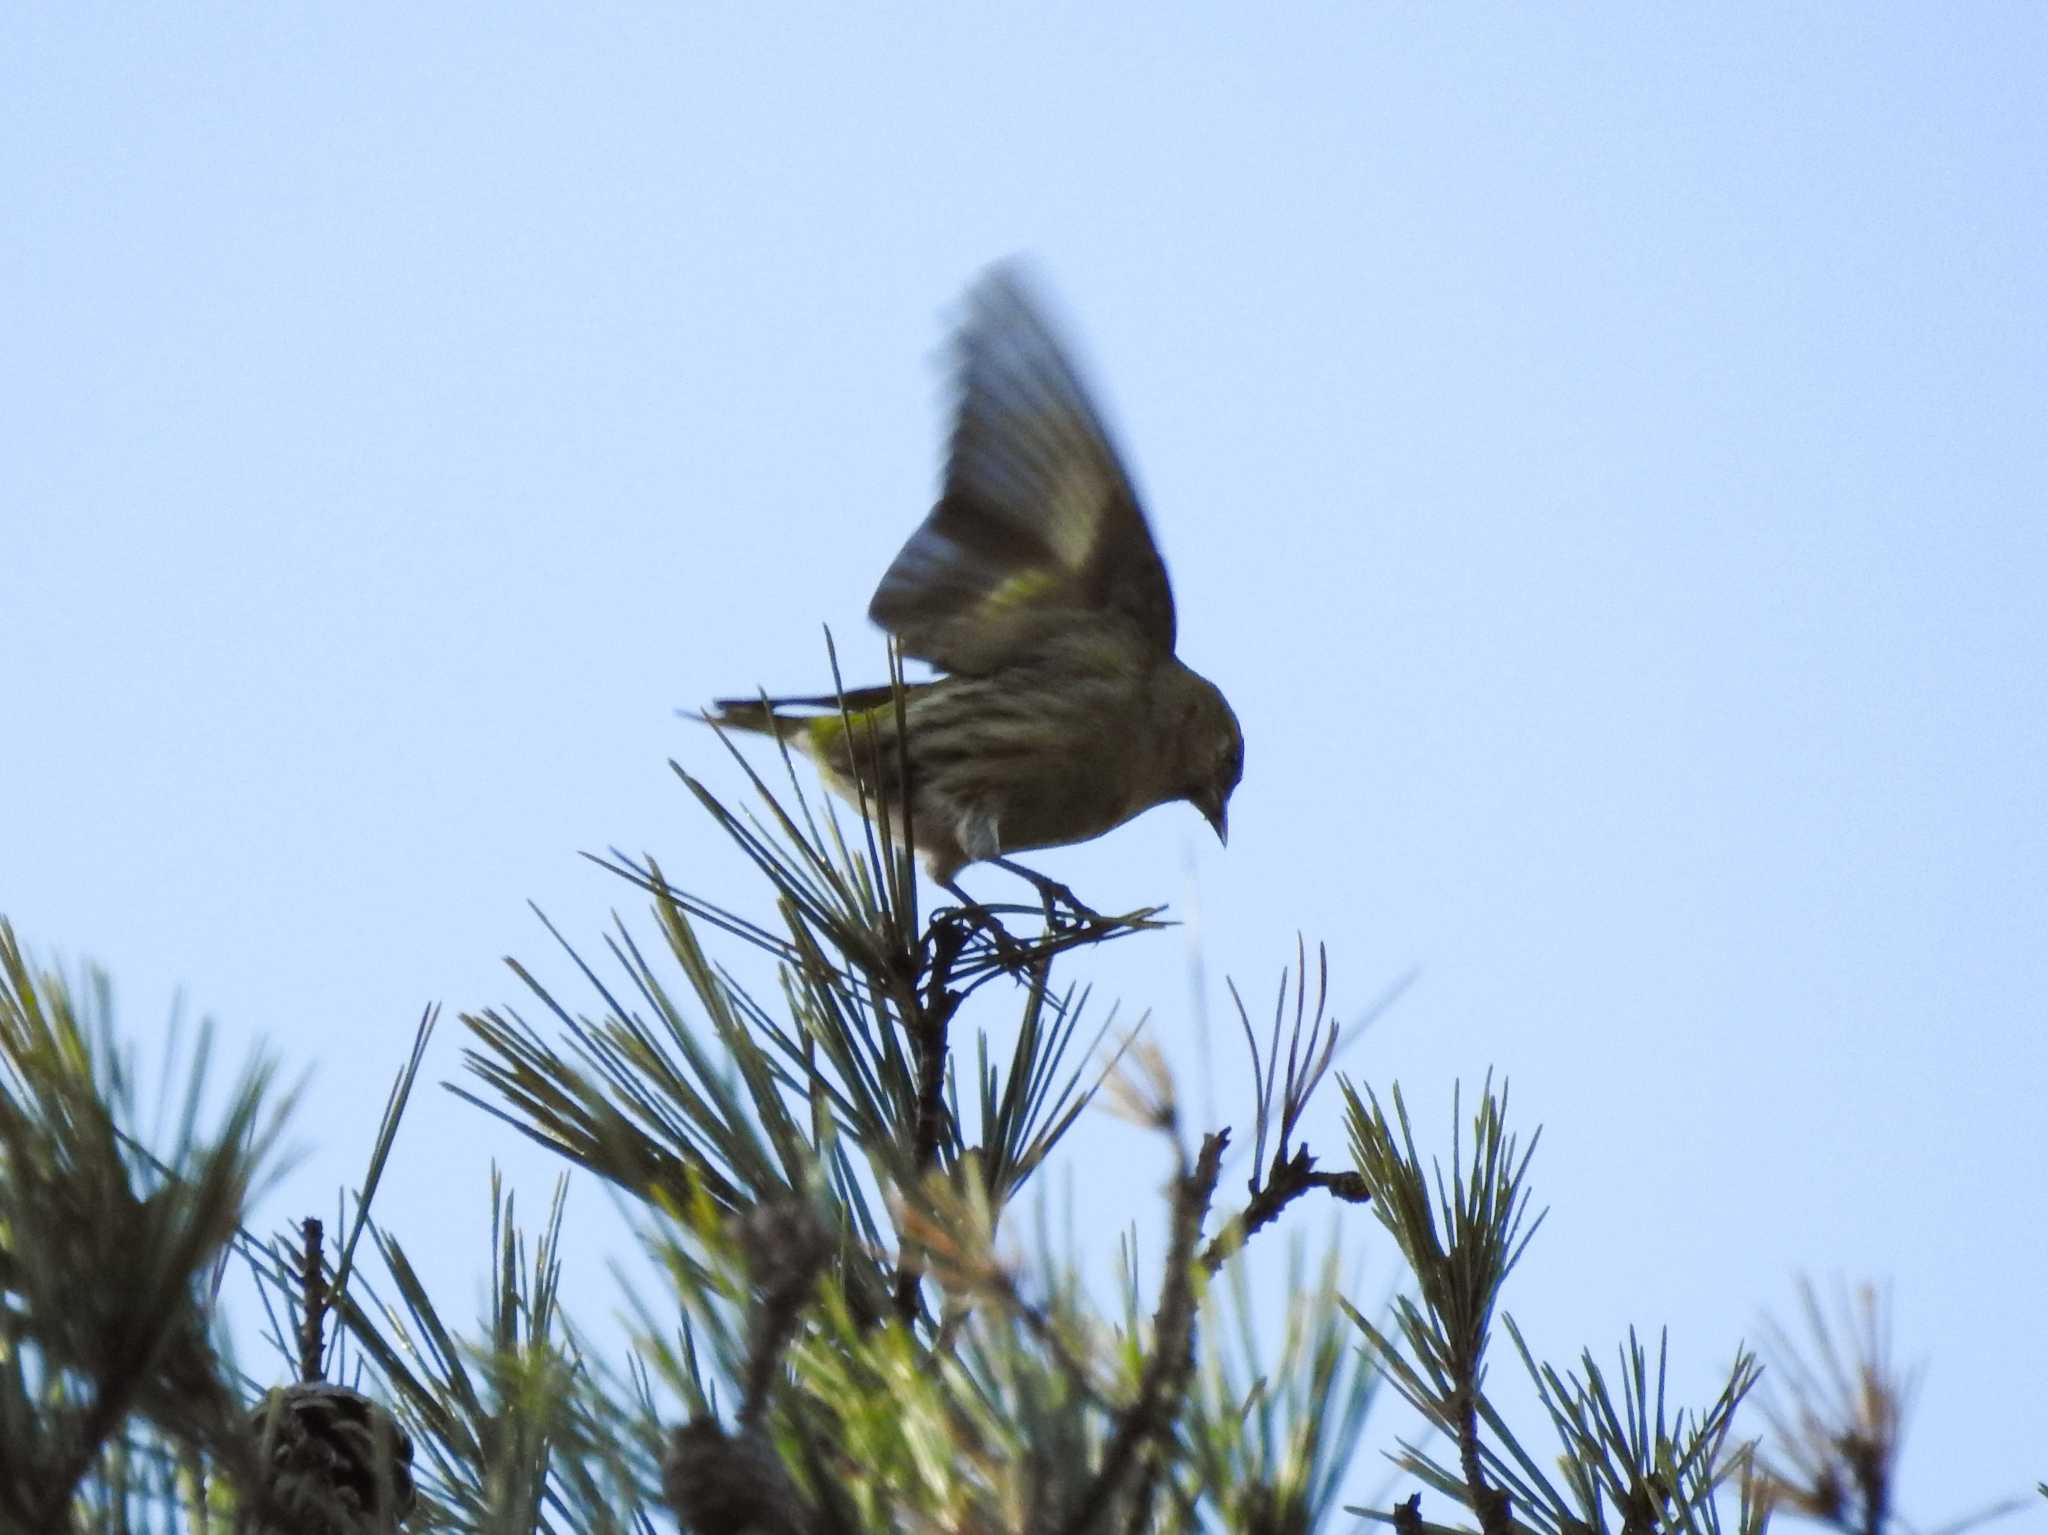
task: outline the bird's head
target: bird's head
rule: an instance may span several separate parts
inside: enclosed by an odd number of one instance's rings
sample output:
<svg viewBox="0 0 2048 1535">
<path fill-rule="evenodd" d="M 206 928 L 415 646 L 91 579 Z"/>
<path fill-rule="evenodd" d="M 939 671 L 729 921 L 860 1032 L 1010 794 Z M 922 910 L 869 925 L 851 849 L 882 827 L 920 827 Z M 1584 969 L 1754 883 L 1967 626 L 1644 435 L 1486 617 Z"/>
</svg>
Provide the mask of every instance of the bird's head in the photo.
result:
<svg viewBox="0 0 2048 1535">
<path fill-rule="evenodd" d="M 1184 669 L 1182 684 L 1174 690 L 1177 718 L 1174 725 L 1179 782 L 1177 796 L 1191 802 L 1204 815 L 1221 841 L 1227 843 L 1227 806 L 1243 770 L 1243 737 L 1235 716 L 1219 689 L 1199 675 Z"/>
</svg>

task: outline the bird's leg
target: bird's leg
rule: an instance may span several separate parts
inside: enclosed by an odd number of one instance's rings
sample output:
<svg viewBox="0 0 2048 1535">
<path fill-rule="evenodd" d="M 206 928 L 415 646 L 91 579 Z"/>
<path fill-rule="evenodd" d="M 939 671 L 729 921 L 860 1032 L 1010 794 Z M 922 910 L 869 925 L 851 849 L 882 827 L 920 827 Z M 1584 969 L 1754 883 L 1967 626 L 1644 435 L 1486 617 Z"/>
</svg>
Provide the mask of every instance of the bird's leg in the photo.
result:
<svg viewBox="0 0 2048 1535">
<path fill-rule="evenodd" d="M 1006 858 L 996 857 L 989 862 L 1025 880 L 1037 889 L 1044 903 L 1048 928 L 1058 927 L 1057 908 L 1062 901 L 1075 916 L 1084 921 L 1102 921 L 1102 915 L 1081 901 L 1068 886 Z"/>
</svg>

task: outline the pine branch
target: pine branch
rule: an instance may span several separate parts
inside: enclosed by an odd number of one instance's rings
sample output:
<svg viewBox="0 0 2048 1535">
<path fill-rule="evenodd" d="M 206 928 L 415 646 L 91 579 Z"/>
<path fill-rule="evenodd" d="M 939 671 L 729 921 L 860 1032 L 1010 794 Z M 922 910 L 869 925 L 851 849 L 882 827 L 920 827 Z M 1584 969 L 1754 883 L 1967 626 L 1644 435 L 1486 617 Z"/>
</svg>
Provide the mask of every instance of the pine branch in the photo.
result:
<svg viewBox="0 0 2048 1535">
<path fill-rule="evenodd" d="M 1292 1244 L 1281 1291 L 1291 1297 L 1277 1351 L 1273 1348 L 1271 1290 L 1254 1295 L 1250 1265 L 1232 1264 L 1213 1318 L 1205 1312 L 1200 1384 L 1180 1438 L 1190 1455 L 1179 1496 L 1199 1494 L 1222 1517 L 1204 1523 L 1248 1535 L 1301 1535 L 1327 1526 L 1342 1485 L 1351 1470 L 1380 1378 L 1357 1345 L 1342 1302 L 1345 1278 L 1341 1244 L 1333 1241 L 1314 1279 L 1303 1272 L 1300 1244 Z"/>
<path fill-rule="evenodd" d="M 1213 1275 L 1258 1232 L 1274 1221 L 1296 1199 L 1315 1190 L 1324 1190 L 1345 1203 L 1362 1204 L 1371 1201 L 1371 1189 L 1360 1175 L 1352 1171 L 1327 1172 L 1316 1169 L 1313 1155 L 1303 1146 L 1290 1157 L 1276 1162 L 1263 1181 L 1257 1184 L 1248 1205 L 1205 1248 L 1201 1258 L 1203 1269 Z"/>
<path fill-rule="evenodd" d="M 6 1420 L 4 1500 L 29 1529 L 60 1528 L 75 1496 L 106 1455 L 117 1453 L 138 1417 L 171 1452 L 204 1454 L 242 1477 L 248 1470 L 235 1402 L 214 1352 L 200 1289 L 265 1176 L 285 1109 L 268 1107 L 270 1068 L 260 1062 L 247 1070 L 212 1123 L 202 1130 L 210 1033 L 203 1029 L 192 1057 L 175 1145 L 161 1157 L 148 1154 L 133 1131 L 135 1074 L 114 1039 L 110 984 L 95 973 L 78 989 L 60 975 L 34 970 L 6 920 L 0 918 L 0 1358 L 0 1406 Z M 175 1076 L 176 1036 L 163 1080 Z"/>
<path fill-rule="evenodd" d="M 907 1021 L 917 1082 L 916 1111 L 912 1134 L 912 1176 L 919 1180 L 938 1161 L 946 1117 L 943 1089 L 949 1054 L 949 1028 L 964 995 L 950 988 L 953 967 L 961 955 L 969 930 L 963 921 L 936 920 L 927 939 L 930 956 L 924 992 L 920 1000 L 912 990 L 912 1008 Z M 917 1319 L 921 1273 L 906 1243 L 896 1279 L 895 1304 L 899 1318 L 908 1326 Z"/>
<path fill-rule="evenodd" d="M 1218 1177 L 1229 1132 L 1221 1130 L 1206 1137 L 1193 1165 L 1176 1180 L 1171 1230 L 1160 1297 L 1153 1321 L 1153 1345 L 1135 1400 L 1125 1409 L 1091 1480 L 1059 1529 L 1059 1535 L 1083 1535 L 1117 1492 L 1132 1462 L 1149 1445 L 1162 1439 L 1170 1430 L 1191 1365 L 1196 1306 L 1195 1250 Z M 1126 1528 L 1141 1529 L 1152 1480 L 1148 1475 L 1133 1502 L 1133 1518 Z"/>
<path fill-rule="evenodd" d="M 1366 1203 L 1371 1197 L 1369 1186 L 1356 1172 L 1325 1173 L 1316 1170 L 1314 1157 L 1304 1145 L 1289 1152 L 1316 1089 L 1325 1078 L 1338 1047 L 1341 1028 L 1328 1014 L 1328 963 L 1326 949 L 1318 945 L 1314 1010 L 1307 1008 L 1310 986 L 1305 943 L 1298 938 L 1294 970 L 1283 974 L 1275 1002 L 1270 1038 L 1263 1051 L 1234 981 L 1228 985 L 1248 1047 L 1253 1080 L 1254 1172 L 1248 1181 L 1249 1203 L 1206 1248 L 1201 1262 L 1212 1275 L 1255 1234 L 1278 1218 L 1291 1202 L 1314 1189 L 1322 1189 L 1349 1203 Z M 1281 1033 L 1291 990 L 1294 1006 L 1284 1062 L 1281 1055 Z M 1274 1147 L 1270 1164 L 1265 1159 L 1269 1138 Z"/>
<path fill-rule="evenodd" d="M 309 1217 L 302 1222 L 301 1288 L 303 1312 L 299 1340 L 298 1379 L 304 1382 L 318 1381 L 323 1374 L 324 1322 L 329 1298 L 325 1283 L 322 1252 L 323 1228 L 320 1219 Z"/>
<path fill-rule="evenodd" d="M 1909 1526 L 1897 1511 L 1897 1475 L 1905 1434 L 1922 1376 L 1922 1370 L 1902 1368 L 1894 1357 L 1890 1297 L 1869 1285 L 1838 1293 L 1830 1315 L 1810 1278 L 1801 1280 L 1798 1295 L 1808 1338 L 1803 1348 L 1776 1321 L 1766 1321 L 1764 1331 L 1773 1364 L 1762 1409 L 1773 1443 L 1762 1475 L 1771 1498 L 1784 1507 L 1848 1535 L 1880 1535 Z M 1940 1527 L 1937 1535 L 1957 1535 L 2017 1510 L 2021 1501 L 2007 1497 Z"/>
</svg>

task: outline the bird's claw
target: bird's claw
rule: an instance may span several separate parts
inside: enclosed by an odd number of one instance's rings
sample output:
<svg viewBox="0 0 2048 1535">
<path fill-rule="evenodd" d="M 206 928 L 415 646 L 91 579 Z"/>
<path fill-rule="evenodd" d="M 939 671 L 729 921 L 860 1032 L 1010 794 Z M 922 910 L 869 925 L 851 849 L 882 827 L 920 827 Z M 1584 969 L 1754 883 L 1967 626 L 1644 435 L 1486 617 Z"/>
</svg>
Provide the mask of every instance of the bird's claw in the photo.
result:
<svg viewBox="0 0 2048 1535">
<path fill-rule="evenodd" d="M 988 908 L 962 895 L 959 905 L 947 909 L 943 914 L 945 920 L 955 922 L 965 929 L 979 932 L 986 937 L 995 950 L 1000 964 L 1006 969 L 1022 969 L 1031 958 L 1025 946 L 1019 943 Z"/>
<path fill-rule="evenodd" d="M 1067 885 L 1007 859 L 994 860 L 997 866 L 1025 880 L 1039 893 L 1043 905 L 1048 933 L 1064 933 L 1080 928 L 1101 924 L 1109 920 L 1079 899 Z M 1063 920 L 1060 909 L 1063 905 L 1071 920 Z"/>
<path fill-rule="evenodd" d="M 1044 902 L 1047 928 L 1051 931 L 1061 931 L 1098 924 L 1108 920 L 1100 913 L 1080 900 L 1067 885 L 1056 881 L 1046 880 L 1039 886 Z M 1064 920 L 1060 909 L 1064 905 L 1067 915 Z"/>
</svg>

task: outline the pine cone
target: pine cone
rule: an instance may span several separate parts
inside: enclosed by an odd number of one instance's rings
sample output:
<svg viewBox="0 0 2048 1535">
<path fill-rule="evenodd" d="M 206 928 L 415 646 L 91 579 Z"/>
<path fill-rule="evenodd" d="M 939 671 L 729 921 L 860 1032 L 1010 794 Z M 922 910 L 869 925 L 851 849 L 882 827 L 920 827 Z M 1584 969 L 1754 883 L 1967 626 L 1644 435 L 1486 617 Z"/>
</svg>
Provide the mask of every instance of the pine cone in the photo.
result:
<svg viewBox="0 0 2048 1535">
<path fill-rule="evenodd" d="M 414 1505 L 413 1444 L 386 1410 L 357 1392 L 322 1381 L 272 1390 L 250 1413 L 250 1430 L 264 1459 L 265 1484 L 256 1527 L 266 1535 L 358 1535 L 391 1519 L 402 1519 Z"/>
<path fill-rule="evenodd" d="M 833 1257 L 834 1238 L 809 1203 L 795 1196 L 749 1208 L 736 1218 L 739 1243 L 750 1278 L 769 1310 L 783 1310 L 800 1303 L 820 1269 Z"/>
<path fill-rule="evenodd" d="M 804 1535 L 813 1525 L 813 1512 L 794 1486 L 773 1446 L 757 1432 L 728 1436 L 712 1418 L 700 1417 L 674 1432 L 663 1466 L 663 1492 L 682 1526 L 695 1535 Z"/>
</svg>

